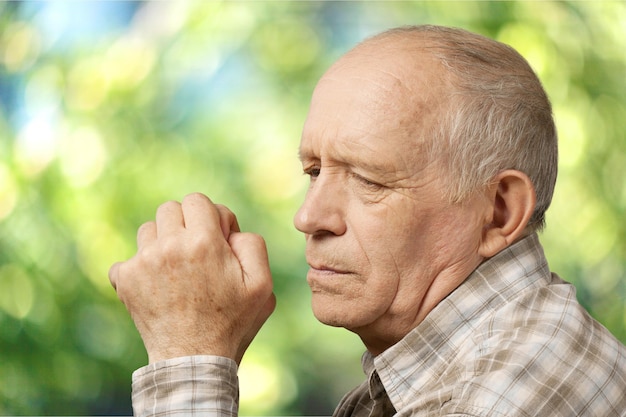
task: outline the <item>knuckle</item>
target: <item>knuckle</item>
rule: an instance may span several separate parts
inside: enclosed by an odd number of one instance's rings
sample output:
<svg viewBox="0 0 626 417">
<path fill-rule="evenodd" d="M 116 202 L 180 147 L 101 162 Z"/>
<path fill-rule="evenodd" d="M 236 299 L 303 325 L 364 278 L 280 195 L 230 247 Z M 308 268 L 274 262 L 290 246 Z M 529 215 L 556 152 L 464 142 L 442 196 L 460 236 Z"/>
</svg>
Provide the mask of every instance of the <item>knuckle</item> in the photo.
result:
<svg viewBox="0 0 626 417">
<path fill-rule="evenodd" d="M 267 247 L 265 239 L 264 239 L 261 235 L 253 233 L 249 233 L 248 236 L 248 240 L 249 244 L 257 250 L 257 251 L 265 253 L 267 252 Z"/>
<path fill-rule="evenodd" d="M 168 212 L 180 208 L 180 203 L 174 200 L 170 200 L 161 204 L 157 209 L 157 213 L 162 212 Z"/>
<path fill-rule="evenodd" d="M 172 265 L 179 256 L 176 252 L 178 246 L 169 239 L 158 241 L 158 244 L 147 245 L 139 249 L 136 255 L 127 262 L 126 268 L 126 274 L 132 279 L 141 277 L 150 274 L 154 271 L 160 271 L 165 269 L 168 265 Z"/>
<path fill-rule="evenodd" d="M 244 232 L 240 234 L 242 235 L 251 242 L 260 243 L 264 244 L 265 241 L 263 237 L 259 234 L 251 232 Z"/>
<path fill-rule="evenodd" d="M 231 235 L 231 239 L 237 244 L 252 246 L 256 248 L 263 249 L 267 246 L 264 238 L 260 235 L 255 233 L 247 232 L 238 232 L 240 233 L 235 233 Z"/>
<path fill-rule="evenodd" d="M 124 262 L 120 262 L 113 265 L 110 270 L 109 273 L 110 282 L 115 290 L 118 297 L 126 306 L 127 300 L 130 296 L 129 292 L 135 287 L 132 281 L 135 274 L 133 272 L 133 266 L 135 262 L 135 257 L 134 257 Z"/>
<path fill-rule="evenodd" d="M 163 263 L 171 263 L 180 259 L 184 257 L 184 246 L 180 243 L 178 239 L 172 238 L 167 239 L 162 239 L 159 245 L 157 258 L 161 259 Z"/>
<path fill-rule="evenodd" d="M 158 247 L 158 251 L 155 255 L 162 260 L 161 263 L 170 264 L 174 264 L 181 261 L 188 262 L 193 262 L 205 259 L 215 251 L 214 242 L 209 233 L 197 232 L 192 233 L 178 234 L 160 240 Z"/>
<path fill-rule="evenodd" d="M 137 236 L 139 236 L 144 235 L 149 232 L 152 231 L 155 226 L 155 222 L 154 221 L 144 222 L 141 226 L 140 225 L 137 231 Z"/>
<path fill-rule="evenodd" d="M 233 212 L 226 206 L 222 204 L 215 204 L 215 206 L 220 213 L 228 219 L 236 218 Z"/>
<path fill-rule="evenodd" d="M 188 202 L 192 202 L 202 200 L 209 200 L 208 197 L 201 193 L 197 192 L 193 192 L 186 195 L 183 199 L 183 203 Z"/>
<path fill-rule="evenodd" d="M 200 259 L 204 258 L 213 250 L 212 241 L 207 234 L 202 233 L 200 234 L 196 234 L 191 237 L 188 242 L 189 254 L 193 259 Z"/>
<path fill-rule="evenodd" d="M 264 238 L 260 234 L 252 233 L 250 235 L 253 242 L 254 242 L 258 245 L 264 247 L 266 247 L 266 242 Z"/>
<path fill-rule="evenodd" d="M 169 200 L 164 202 L 159 206 L 161 208 L 165 208 L 169 207 L 178 206 L 180 203 L 177 201 L 173 200 Z"/>
</svg>

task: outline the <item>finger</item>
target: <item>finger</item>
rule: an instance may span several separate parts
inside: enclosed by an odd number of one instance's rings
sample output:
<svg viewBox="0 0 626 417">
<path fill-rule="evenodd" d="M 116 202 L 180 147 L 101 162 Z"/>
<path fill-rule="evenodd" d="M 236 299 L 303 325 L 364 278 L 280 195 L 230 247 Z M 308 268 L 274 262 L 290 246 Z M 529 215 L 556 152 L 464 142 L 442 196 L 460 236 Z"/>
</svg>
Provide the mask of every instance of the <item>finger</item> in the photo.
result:
<svg viewBox="0 0 626 417">
<path fill-rule="evenodd" d="M 184 222 L 187 229 L 200 230 L 207 232 L 212 236 L 217 236 L 217 233 L 222 233 L 219 211 L 208 197 L 199 193 L 195 193 L 186 196 L 183 200 L 181 205 L 184 218 Z"/>
<path fill-rule="evenodd" d="M 156 215 L 156 229 L 157 237 L 167 236 L 176 233 L 185 227 L 181 204 L 175 201 L 169 201 L 162 204 L 158 207 Z"/>
<path fill-rule="evenodd" d="M 240 232 L 240 228 L 236 217 L 232 211 L 225 206 L 220 204 L 215 204 L 217 209 L 220 217 L 220 225 L 224 238 L 228 239 L 231 233 Z"/>
<path fill-rule="evenodd" d="M 252 292 L 263 298 L 268 296 L 272 290 L 272 282 L 266 245 L 264 240 L 261 236 L 250 233 L 234 233 L 230 235 L 228 242 L 233 252 L 238 259 L 244 273 L 244 284 L 250 293 Z"/>
<path fill-rule="evenodd" d="M 157 231 L 156 222 L 152 221 L 151 222 L 147 222 L 140 226 L 137 233 L 137 244 L 138 250 L 146 246 L 157 238 Z"/>
</svg>

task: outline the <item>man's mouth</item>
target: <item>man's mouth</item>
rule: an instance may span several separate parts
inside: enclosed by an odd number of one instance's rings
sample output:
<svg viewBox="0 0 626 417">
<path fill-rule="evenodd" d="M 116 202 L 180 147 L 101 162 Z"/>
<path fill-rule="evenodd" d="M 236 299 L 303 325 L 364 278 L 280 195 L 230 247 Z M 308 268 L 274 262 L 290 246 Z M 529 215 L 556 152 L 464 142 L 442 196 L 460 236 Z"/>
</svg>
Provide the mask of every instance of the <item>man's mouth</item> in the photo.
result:
<svg viewBox="0 0 626 417">
<path fill-rule="evenodd" d="M 347 274 L 350 272 L 336 267 L 311 262 L 309 263 L 310 271 L 320 275 L 328 275 L 343 274 Z"/>
<path fill-rule="evenodd" d="M 307 260 L 308 265 L 313 269 L 319 270 L 323 270 L 338 271 L 339 269 L 323 261 L 313 260 Z"/>
</svg>

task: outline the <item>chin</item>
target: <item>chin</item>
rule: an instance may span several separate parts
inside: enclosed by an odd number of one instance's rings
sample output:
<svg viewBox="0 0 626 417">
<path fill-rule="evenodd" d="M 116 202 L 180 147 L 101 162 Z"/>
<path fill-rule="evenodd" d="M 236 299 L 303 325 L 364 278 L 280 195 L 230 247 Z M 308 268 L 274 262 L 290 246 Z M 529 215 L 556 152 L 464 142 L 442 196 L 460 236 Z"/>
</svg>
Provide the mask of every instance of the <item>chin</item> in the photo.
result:
<svg viewBox="0 0 626 417">
<path fill-rule="evenodd" d="M 314 294 L 312 302 L 312 310 L 314 315 L 319 322 L 332 327 L 340 327 L 348 329 L 359 327 L 363 324 L 364 318 L 362 312 L 352 306 L 348 305 L 338 309 L 338 305 L 341 301 L 334 300 L 330 297 L 316 296 Z"/>
<path fill-rule="evenodd" d="M 344 318 L 342 321 L 342 319 L 332 315 L 326 314 L 322 314 L 314 312 L 314 315 L 319 322 L 325 325 L 327 325 L 333 327 L 341 327 L 345 328 L 346 326 L 346 322 Z"/>
</svg>

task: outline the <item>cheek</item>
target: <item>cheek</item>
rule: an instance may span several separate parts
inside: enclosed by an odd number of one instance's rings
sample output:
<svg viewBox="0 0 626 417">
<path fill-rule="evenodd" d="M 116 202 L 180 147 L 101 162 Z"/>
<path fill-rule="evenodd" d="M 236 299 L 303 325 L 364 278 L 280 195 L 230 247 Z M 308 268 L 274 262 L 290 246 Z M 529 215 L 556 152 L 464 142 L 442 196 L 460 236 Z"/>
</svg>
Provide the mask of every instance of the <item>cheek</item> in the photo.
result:
<svg viewBox="0 0 626 417">
<path fill-rule="evenodd" d="M 355 247 L 353 253 L 359 253 L 358 260 L 362 272 L 367 271 L 367 288 L 377 292 L 383 303 L 391 303 L 401 288 L 411 287 L 413 292 L 427 286 L 439 265 L 439 254 L 443 249 L 442 244 L 446 239 L 441 237 L 447 220 L 445 215 L 439 210 L 418 207 L 406 204 L 397 206 L 381 204 L 375 208 L 360 207 L 360 212 L 352 218 L 348 228 L 353 234 L 354 238 L 349 240 Z"/>
<path fill-rule="evenodd" d="M 394 233 L 387 226 L 380 229 L 372 229 L 368 239 L 363 238 L 358 239 L 361 256 L 361 271 L 363 275 L 363 299 L 367 301 L 371 309 L 374 305 L 378 311 L 388 308 L 393 302 L 407 275 L 413 273 L 416 259 L 413 246 L 411 247 L 412 241 L 405 236 Z"/>
<path fill-rule="evenodd" d="M 445 219 L 438 219 L 437 213 L 412 211 L 408 213 L 397 213 L 393 216 L 388 216 L 379 229 L 371 231 L 375 237 L 362 246 L 367 250 L 367 258 L 372 268 L 373 275 L 384 276 L 386 285 L 385 290 L 392 288 L 396 291 L 410 286 L 412 293 L 428 286 L 444 262 L 442 255 L 443 245 L 446 239 L 442 237 L 442 229 Z"/>
<path fill-rule="evenodd" d="M 355 299 L 359 301 L 352 307 L 362 311 L 367 309 L 368 314 L 376 315 L 386 310 L 393 301 L 399 288 L 400 278 L 400 270 L 396 260 L 399 251 L 403 248 L 397 235 L 387 234 L 390 230 L 377 224 L 373 221 L 365 223 L 358 229 L 360 233 L 351 240 L 356 247 L 350 253 L 356 254 L 351 261 L 359 272 L 360 277 L 353 288 L 359 294 Z"/>
</svg>

